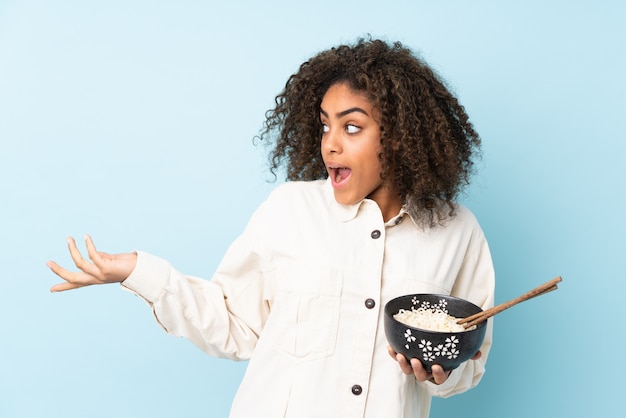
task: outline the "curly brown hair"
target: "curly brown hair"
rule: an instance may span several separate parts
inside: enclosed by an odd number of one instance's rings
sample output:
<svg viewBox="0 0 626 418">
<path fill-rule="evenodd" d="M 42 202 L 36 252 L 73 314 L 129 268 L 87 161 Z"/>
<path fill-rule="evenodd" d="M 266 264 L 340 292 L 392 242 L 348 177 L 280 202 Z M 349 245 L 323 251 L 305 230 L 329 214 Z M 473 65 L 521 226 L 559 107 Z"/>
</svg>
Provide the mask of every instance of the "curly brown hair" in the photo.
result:
<svg viewBox="0 0 626 418">
<path fill-rule="evenodd" d="M 365 95 L 380 113 L 382 151 L 380 155 L 382 166 L 381 177 L 399 193 L 410 213 L 418 222 L 432 226 L 444 223 L 448 216 L 454 215 L 454 203 L 462 189 L 468 184 L 474 167 L 473 159 L 479 151 L 480 139 L 469 120 L 464 108 L 432 69 L 409 49 L 398 42 L 388 43 L 381 40 L 360 39 L 353 45 L 343 45 L 321 52 L 302 64 L 297 72 L 289 78 L 283 91 L 276 96 L 274 108 L 268 111 L 260 139 L 276 143 L 270 154 L 271 172 L 275 173 L 278 168 L 285 166 L 287 180 L 310 180 L 325 179 L 328 175 L 321 155 L 320 144 L 323 129 L 320 119 L 320 106 L 327 89 L 337 83 L 345 83 L 352 89 Z"/>
</svg>

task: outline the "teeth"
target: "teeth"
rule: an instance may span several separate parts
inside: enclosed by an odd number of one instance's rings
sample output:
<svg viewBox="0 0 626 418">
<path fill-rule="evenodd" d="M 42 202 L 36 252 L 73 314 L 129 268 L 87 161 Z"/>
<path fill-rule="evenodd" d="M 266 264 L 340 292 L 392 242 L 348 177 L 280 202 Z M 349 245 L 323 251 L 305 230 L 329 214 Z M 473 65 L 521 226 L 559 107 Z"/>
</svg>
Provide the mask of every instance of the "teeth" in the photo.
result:
<svg viewBox="0 0 626 418">
<path fill-rule="evenodd" d="M 342 179 L 340 174 L 338 172 L 335 177 L 335 181 L 338 182 L 340 182 Z"/>
</svg>

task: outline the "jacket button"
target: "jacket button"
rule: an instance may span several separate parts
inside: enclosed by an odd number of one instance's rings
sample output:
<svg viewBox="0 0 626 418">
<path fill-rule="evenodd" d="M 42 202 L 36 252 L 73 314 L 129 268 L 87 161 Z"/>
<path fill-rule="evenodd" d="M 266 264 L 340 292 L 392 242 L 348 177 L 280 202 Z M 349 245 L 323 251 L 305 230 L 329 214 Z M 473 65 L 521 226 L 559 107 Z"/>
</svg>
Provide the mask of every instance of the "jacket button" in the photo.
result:
<svg viewBox="0 0 626 418">
<path fill-rule="evenodd" d="M 377 239 L 381 236 L 381 232 L 379 230 L 375 230 L 371 232 L 371 236 L 373 239 Z"/>
<path fill-rule="evenodd" d="M 372 309 L 374 308 L 376 304 L 374 300 L 370 298 L 369 298 L 365 300 L 365 307 L 368 309 Z"/>
<path fill-rule="evenodd" d="M 351 390 L 354 395 L 360 395 L 362 392 L 363 391 L 361 386 L 359 385 L 355 385 L 353 386 L 352 386 Z"/>
</svg>

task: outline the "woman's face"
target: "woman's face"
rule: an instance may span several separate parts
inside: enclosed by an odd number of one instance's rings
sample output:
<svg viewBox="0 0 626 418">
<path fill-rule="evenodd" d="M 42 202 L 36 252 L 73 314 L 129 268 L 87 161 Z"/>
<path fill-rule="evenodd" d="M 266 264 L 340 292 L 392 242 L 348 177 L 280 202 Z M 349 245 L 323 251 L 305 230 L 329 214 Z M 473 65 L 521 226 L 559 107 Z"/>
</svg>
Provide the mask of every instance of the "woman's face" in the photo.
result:
<svg viewBox="0 0 626 418">
<path fill-rule="evenodd" d="M 381 163 L 379 156 L 382 149 L 380 125 L 378 119 L 378 113 L 369 100 L 362 94 L 353 90 L 344 83 L 331 85 L 322 99 L 320 114 L 323 130 L 321 145 L 322 157 L 333 186 L 335 199 L 340 204 L 349 205 L 357 203 L 367 197 L 377 202 L 386 219 L 396 215 L 400 209 L 401 203 L 399 196 L 385 187 L 381 178 Z"/>
</svg>

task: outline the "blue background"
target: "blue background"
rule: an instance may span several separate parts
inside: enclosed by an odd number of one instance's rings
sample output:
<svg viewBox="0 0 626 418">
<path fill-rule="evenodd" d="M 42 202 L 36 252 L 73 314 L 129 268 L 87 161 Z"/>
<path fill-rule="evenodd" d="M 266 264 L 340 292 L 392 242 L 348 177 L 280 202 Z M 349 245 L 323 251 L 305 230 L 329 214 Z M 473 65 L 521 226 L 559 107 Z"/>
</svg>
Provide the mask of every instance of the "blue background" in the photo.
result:
<svg viewBox="0 0 626 418">
<path fill-rule="evenodd" d="M 414 47 L 447 80 L 469 112 L 484 141 L 484 154 L 478 173 L 463 202 L 476 213 L 490 242 L 498 278 L 496 302 L 506 301 L 560 274 L 564 280 L 558 291 L 513 308 L 496 317 L 495 342 L 483 383 L 466 394 L 434 402 L 432 417 L 619 416 L 625 348 L 621 305 L 624 295 L 625 171 L 626 52 L 625 3 L 618 1 L 389 1 L 269 1 L 0 1 L 0 309 L 0 417 L 225 417 L 246 365 L 208 357 L 186 341 L 163 334 L 142 301 L 114 285 L 50 295 L 48 288 L 57 281 L 44 265 L 49 258 L 70 267 L 64 237 L 91 234 L 100 250 L 119 253 L 139 248 L 160 255 L 188 274 L 209 278 L 229 243 L 240 233 L 252 212 L 276 184 L 268 183 L 264 150 L 251 144 L 274 97 L 302 61 L 321 50 L 368 33 Z"/>
</svg>

